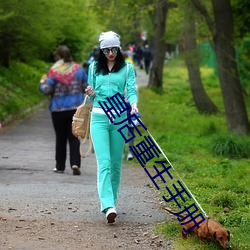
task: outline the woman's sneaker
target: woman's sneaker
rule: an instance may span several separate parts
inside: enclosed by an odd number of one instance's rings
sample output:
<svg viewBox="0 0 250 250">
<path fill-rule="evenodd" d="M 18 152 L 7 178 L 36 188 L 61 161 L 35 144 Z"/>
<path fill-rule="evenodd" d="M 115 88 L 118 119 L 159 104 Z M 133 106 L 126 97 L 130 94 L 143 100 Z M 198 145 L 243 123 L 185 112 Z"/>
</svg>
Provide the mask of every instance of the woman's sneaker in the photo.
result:
<svg viewBox="0 0 250 250">
<path fill-rule="evenodd" d="M 81 175 L 81 172 L 79 167 L 75 165 L 72 166 L 73 174 L 74 175 Z"/>
<path fill-rule="evenodd" d="M 109 223 L 114 223 L 115 221 L 116 215 L 117 217 L 117 212 L 115 208 L 108 208 L 106 212 L 106 216 L 108 224 Z"/>
<path fill-rule="evenodd" d="M 127 160 L 132 160 L 133 158 L 133 154 L 130 152 L 128 152 L 127 156 Z"/>
</svg>

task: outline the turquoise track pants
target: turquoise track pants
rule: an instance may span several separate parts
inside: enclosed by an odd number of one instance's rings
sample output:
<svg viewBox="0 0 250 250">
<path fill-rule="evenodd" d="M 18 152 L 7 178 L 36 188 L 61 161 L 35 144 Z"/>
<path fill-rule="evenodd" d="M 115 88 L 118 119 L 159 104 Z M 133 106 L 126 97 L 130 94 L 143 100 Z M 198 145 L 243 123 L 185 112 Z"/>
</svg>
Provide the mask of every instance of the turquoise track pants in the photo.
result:
<svg viewBox="0 0 250 250">
<path fill-rule="evenodd" d="M 114 125 L 105 114 L 103 114 L 92 112 L 91 117 L 91 121 L 90 132 L 94 147 L 97 163 L 97 187 L 100 200 L 101 204 L 101 211 L 104 212 L 106 208 L 115 207 L 118 197 L 118 192 L 120 184 L 121 174 L 122 158 L 125 142 L 123 137 L 117 130 L 121 127 L 125 125 L 125 122 L 120 125 Z M 120 117 L 116 116 L 114 123 L 124 120 L 128 116 L 124 112 Z M 122 132 L 125 136 L 127 133 L 127 129 L 122 129 Z"/>
</svg>

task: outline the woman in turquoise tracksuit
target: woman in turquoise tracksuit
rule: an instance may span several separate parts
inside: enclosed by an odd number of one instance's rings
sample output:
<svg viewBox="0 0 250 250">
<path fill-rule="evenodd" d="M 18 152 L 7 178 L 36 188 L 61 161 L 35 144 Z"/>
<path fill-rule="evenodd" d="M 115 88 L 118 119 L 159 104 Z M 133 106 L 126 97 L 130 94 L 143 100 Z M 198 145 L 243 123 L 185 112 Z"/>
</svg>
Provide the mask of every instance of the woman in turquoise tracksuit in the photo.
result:
<svg viewBox="0 0 250 250">
<path fill-rule="evenodd" d="M 125 142 L 123 137 L 117 130 L 126 124 L 114 125 L 114 123 L 118 123 L 127 117 L 126 112 L 122 112 L 119 118 L 116 114 L 113 122 L 111 122 L 101 107 L 99 103 L 107 102 L 107 97 L 110 98 L 119 92 L 120 95 L 124 97 L 124 90 L 126 89 L 128 99 L 132 107 L 131 115 L 138 112 L 137 103 L 137 97 L 135 85 L 135 73 L 133 65 L 125 62 L 120 49 L 120 44 L 119 35 L 111 31 L 102 33 L 99 37 L 100 47 L 99 56 L 95 62 L 91 64 L 89 68 L 88 81 L 89 86 L 87 87 L 86 92 L 94 102 L 92 111 L 90 132 L 92 138 L 98 166 L 97 181 L 97 185 L 101 206 L 101 211 L 105 213 L 108 223 L 113 223 L 117 215 L 115 205 L 117 200 L 117 196 L 120 183 L 121 173 L 122 156 Z M 127 133 L 126 131 L 122 130 L 123 134 Z"/>
</svg>

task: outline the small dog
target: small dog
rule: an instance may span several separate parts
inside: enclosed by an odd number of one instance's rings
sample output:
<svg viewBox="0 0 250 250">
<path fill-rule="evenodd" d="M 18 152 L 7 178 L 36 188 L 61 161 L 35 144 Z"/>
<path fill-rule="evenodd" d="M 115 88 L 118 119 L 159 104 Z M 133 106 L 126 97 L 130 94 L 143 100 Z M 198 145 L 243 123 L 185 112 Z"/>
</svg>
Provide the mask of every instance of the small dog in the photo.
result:
<svg viewBox="0 0 250 250">
<path fill-rule="evenodd" d="M 228 229 L 222 227 L 222 225 L 218 222 L 209 218 L 206 218 L 206 220 L 199 224 L 199 228 L 196 227 L 190 230 L 192 234 L 193 233 L 196 234 L 201 241 L 207 240 L 211 241 L 215 241 L 219 243 L 224 249 L 230 249 L 230 243 L 229 245 L 230 237 L 230 233 Z M 194 222 L 192 220 L 191 222 L 187 224 L 182 226 L 182 235 L 184 239 L 187 238 L 187 234 L 190 232 L 184 232 L 184 227 L 186 231 L 193 226 L 194 226 Z M 191 220 L 187 219 L 183 222 Z"/>
<path fill-rule="evenodd" d="M 193 234 L 197 235 L 201 242 L 205 240 L 218 242 L 223 248 L 224 249 L 231 249 L 229 242 L 230 240 L 230 233 L 228 229 L 222 227 L 222 225 L 218 222 L 209 218 L 206 218 L 206 220 L 199 224 L 199 228 L 196 227 L 192 228 L 195 225 L 193 221 L 184 225 L 182 225 L 182 236 L 185 240 L 186 239 L 188 234 Z M 165 210 L 175 215 L 176 214 L 169 209 L 164 207 Z M 191 219 L 187 218 L 183 223 L 188 221 Z M 178 215 L 179 217 L 184 218 L 184 216 L 180 215 Z M 197 224 L 200 220 L 196 220 Z M 184 229 L 187 231 L 189 232 L 185 232 Z M 188 231 L 191 227 L 192 229 Z"/>
</svg>

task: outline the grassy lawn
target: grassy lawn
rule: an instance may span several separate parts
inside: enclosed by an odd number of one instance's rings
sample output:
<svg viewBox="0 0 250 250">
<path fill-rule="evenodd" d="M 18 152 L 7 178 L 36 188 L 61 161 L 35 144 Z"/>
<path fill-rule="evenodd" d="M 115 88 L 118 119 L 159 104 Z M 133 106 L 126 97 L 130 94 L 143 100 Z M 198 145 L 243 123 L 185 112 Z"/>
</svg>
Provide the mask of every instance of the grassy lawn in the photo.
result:
<svg viewBox="0 0 250 250">
<path fill-rule="evenodd" d="M 180 189 L 177 181 L 185 182 L 188 187 L 208 216 L 218 221 L 231 232 L 231 243 L 232 249 L 250 249 L 250 231 L 249 194 L 250 180 L 249 176 L 250 166 L 250 137 L 244 137 L 228 134 L 224 112 L 221 93 L 218 80 L 211 69 L 204 67 L 201 70 L 203 81 L 205 88 L 213 102 L 218 106 L 220 113 L 216 115 L 203 115 L 198 113 L 193 101 L 189 86 L 186 68 L 182 60 L 173 60 L 168 63 L 164 70 L 164 89 L 162 93 L 143 88 L 139 89 L 139 107 L 143 123 L 155 139 L 173 166 L 170 172 L 173 178 L 172 180 L 165 175 L 166 184 L 157 179 L 160 188 L 159 197 L 163 196 L 170 198 L 165 186 L 170 188 L 171 192 L 176 193 L 172 185 L 173 183 Z M 221 249 L 214 243 L 206 243 L 201 247 L 199 240 L 192 235 L 186 241 L 181 239 L 180 234 L 181 225 L 175 216 L 173 221 L 160 224 L 155 227 L 155 233 L 164 234 L 166 239 L 175 239 L 175 249 Z M 174 201 L 165 202 L 162 197 L 162 204 L 177 212 L 181 212 L 187 206 L 194 203 L 194 199 L 184 196 L 187 202 L 180 202 L 181 208 L 177 207 Z M 153 168 L 155 158 L 146 163 L 146 167 Z M 142 141 L 142 137 L 137 136 L 135 145 Z M 249 97 L 247 101 L 248 112 L 250 115 L 250 102 Z M 149 135 L 141 128 L 142 136 Z M 159 171 L 163 170 L 158 163 L 157 167 Z M 166 160 L 161 153 L 159 159 Z M 134 159 L 132 163 L 137 165 L 138 161 Z M 167 160 L 166 167 L 170 166 Z M 148 183 L 153 184 L 150 179 Z"/>
<path fill-rule="evenodd" d="M 12 61 L 9 69 L 3 68 L 5 67 L 0 67 L 0 122 L 2 122 L 10 115 L 16 118 L 20 118 L 22 111 L 29 108 L 34 107 L 34 105 L 39 103 L 46 98 L 44 95 L 39 92 L 38 87 L 39 82 L 41 78 L 42 74 L 46 73 L 48 69 L 48 65 L 40 61 L 35 61 L 29 65 L 19 62 Z"/>
</svg>

